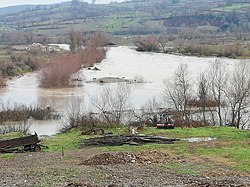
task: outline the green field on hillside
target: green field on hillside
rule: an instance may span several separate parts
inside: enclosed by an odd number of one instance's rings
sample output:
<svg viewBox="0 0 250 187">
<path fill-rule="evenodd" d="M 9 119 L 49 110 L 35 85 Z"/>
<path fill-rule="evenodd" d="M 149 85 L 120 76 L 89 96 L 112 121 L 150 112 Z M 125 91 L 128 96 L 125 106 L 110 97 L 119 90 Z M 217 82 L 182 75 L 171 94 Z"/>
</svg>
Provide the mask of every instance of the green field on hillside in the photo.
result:
<svg viewBox="0 0 250 187">
<path fill-rule="evenodd" d="M 243 8 L 249 7 L 250 5 L 249 3 L 233 3 L 232 5 L 220 7 L 212 9 L 212 10 L 217 11 L 223 11 L 230 12 L 239 10 Z"/>
</svg>

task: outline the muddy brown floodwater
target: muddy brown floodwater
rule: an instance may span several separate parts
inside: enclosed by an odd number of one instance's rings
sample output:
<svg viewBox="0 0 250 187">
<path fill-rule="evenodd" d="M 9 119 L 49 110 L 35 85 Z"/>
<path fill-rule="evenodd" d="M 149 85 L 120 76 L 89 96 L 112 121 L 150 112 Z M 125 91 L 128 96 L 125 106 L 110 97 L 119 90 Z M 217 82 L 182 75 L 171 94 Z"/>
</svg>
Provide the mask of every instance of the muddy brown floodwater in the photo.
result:
<svg viewBox="0 0 250 187">
<path fill-rule="evenodd" d="M 181 56 L 157 53 L 139 52 L 130 47 L 112 47 L 108 49 L 106 58 L 100 63 L 95 66 L 97 70 L 90 70 L 86 68 L 79 71 L 78 75 L 84 78 L 81 87 L 57 89 L 47 89 L 39 88 L 39 72 L 27 74 L 21 77 L 17 77 L 8 81 L 8 87 L 0 89 L 0 102 L 13 104 L 14 103 L 30 105 L 40 105 L 45 106 L 49 105 L 54 107 L 58 111 L 64 113 L 73 97 L 84 99 L 85 105 L 90 109 L 90 97 L 96 94 L 103 85 L 92 80 L 108 77 L 112 77 L 130 80 L 134 80 L 134 82 L 131 86 L 131 102 L 134 108 L 139 108 L 149 100 L 154 97 L 160 100 L 163 89 L 163 79 L 170 79 L 177 68 L 182 63 L 186 63 L 192 76 L 193 82 L 197 79 L 195 76 L 208 67 L 209 63 L 215 60 L 215 58 L 204 58 Z M 237 60 L 229 59 L 222 59 L 228 66 L 232 66 Z M 58 120 L 58 124 L 54 123 L 55 126 L 58 126 L 60 122 Z M 44 128 L 50 128 L 45 125 Z M 51 130 L 56 128 L 53 126 Z M 49 134 L 56 133 L 54 131 Z"/>
</svg>

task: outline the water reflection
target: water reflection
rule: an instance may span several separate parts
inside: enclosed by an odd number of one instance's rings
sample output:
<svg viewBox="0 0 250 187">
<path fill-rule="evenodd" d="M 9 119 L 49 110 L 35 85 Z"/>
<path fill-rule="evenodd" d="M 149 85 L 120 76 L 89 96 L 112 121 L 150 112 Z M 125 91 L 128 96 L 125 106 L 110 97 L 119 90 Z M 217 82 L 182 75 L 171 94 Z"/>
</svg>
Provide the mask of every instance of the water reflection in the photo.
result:
<svg viewBox="0 0 250 187">
<path fill-rule="evenodd" d="M 61 125 L 62 121 L 60 120 L 33 120 L 29 129 L 29 132 L 33 135 L 35 131 L 38 135 L 53 135 L 59 132 Z"/>
</svg>

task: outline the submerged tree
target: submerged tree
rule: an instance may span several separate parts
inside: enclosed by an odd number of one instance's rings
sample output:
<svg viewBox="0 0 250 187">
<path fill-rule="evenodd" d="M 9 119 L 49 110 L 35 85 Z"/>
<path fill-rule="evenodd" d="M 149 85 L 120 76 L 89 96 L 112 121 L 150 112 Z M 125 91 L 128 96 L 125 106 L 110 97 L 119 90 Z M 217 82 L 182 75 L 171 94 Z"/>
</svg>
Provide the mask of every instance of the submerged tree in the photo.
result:
<svg viewBox="0 0 250 187">
<path fill-rule="evenodd" d="M 180 65 L 177 69 L 174 74 L 173 80 L 169 81 L 164 81 L 165 89 L 164 87 L 163 97 L 165 101 L 175 108 L 176 111 L 180 112 L 180 113 L 184 120 L 189 118 L 187 107 L 189 99 L 190 101 L 191 95 L 191 87 L 189 73 L 187 64 L 180 64 Z"/>
<path fill-rule="evenodd" d="M 209 87 L 212 94 L 213 101 L 214 100 L 216 103 L 216 111 L 219 121 L 219 125 L 223 125 L 223 105 L 225 105 L 225 92 L 227 87 L 228 77 L 228 71 L 225 65 L 226 64 L 219 60 L 215 60 L 215 61 L 211 63 L 208 71 L 209 73 L 209 82 L 210 86 Z"/>
<path fill-rule="evenodd" d="M 71 44 L 70 48 L 73 53 L 69 53 L 57 55 L 52 58 L 52 62 L 45 67 L 41 72 L 40 82 L 40 86 L 46 88 L 56 88 L 69 87 L 79 85 L 81 85 L 78 80 L 74 83 L 75 75 L 79 71 L 81 67 L 88 67 L 94 64 L 102 61 L 106 55 L 106 51 L 103 47 L 107 39 L 102 38 L 100 34 L 92 34 L 86 41 L 86 45 L 84 49 L 80 46 L 85 42 L 81 38 L 80 32 L 75 32 L 73 29 L 70 34 L 71 38 Z"/>
<path fill-rule="evenodd" d="M 147 37 L 143 37 L 143 38 L 141 37 L 137 38 L 134 43 L 137 48 L 136 50 L 138 51 L 142 51 L 159 52 L 161 50 L 158 42 L 157 38 L 153 36 L 149 36 Z"/>
<path fill-rule="evenodd" d="M 158 119 L 160 115 L 161 115 L 163 110 L 162 106 L 162 102 L 157 100 L 155 97 L 150 98 L 145 104 L 141 106 L 140 112 L 139 114 L 135 112 L 134 112 L 137 119 L 139 119 L 139 121 L 147 125 L 155 125 L 159 121 Z"/>
<path fill-rule="evenodd" d="M 236 126 L 234 127 L 240 128 L 240 125 L 244 126 L 248 121 L 249 110 L 250 100 L 250 67 L 249 63 L 245 61 L 240 61 L 242 62 L 237 62 L 234 66 L 234 68 L 231 74 L 231 76 L 228 82 L 228 87 L 226 91 L 226 94 L 229 104 L 231 115 L 230 114 L 231 119 L 230 121 L 231 125 Z"/>
<path fill-rule="evenodd" d="M 201 108 L 202 115 L 204 123 L 206 120 L 206 106 L 208 105 L 209 91 L 209 84 L 207 75 L 206 75 L 204 71 L 203 73 L 200 74 L 198 78 L 198 93 L 199 105 Z"/>
<path fill-rule="evenodd" d="M 71 52 L 77 52 L 81 50 L 82 41 L 81 34 L 80 32 L 76 31 L 73 29 L 72 28 L 70 34 L 69 32 L 70 40 L 70 48 Z"/>
<path fill-rule="evenodd" d="M 120 84 L 116 85 L 106 85 L 101 89 L 97 95 L 91 98 L 91 102 L 94 106 L 94 110 L 98 110 L 96 111 L 101 114 L 101 117 L 105 123 L 111 124 L 115 124 L 117 125 L 122 123 L 126 116 L 126 112 L 130 111 L 130 86 L 127 84 Z"/>
</svg>

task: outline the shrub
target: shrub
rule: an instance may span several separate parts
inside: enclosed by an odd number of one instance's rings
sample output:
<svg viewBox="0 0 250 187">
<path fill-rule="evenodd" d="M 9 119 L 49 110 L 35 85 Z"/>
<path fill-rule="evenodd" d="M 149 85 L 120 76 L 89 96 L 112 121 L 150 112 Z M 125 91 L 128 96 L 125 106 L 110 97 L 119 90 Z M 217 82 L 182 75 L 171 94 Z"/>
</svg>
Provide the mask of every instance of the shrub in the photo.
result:
<svg viewBox="0 0 250 187">
<path fill-rule="evenodd" d="M 23 123 L 19 122 L 21 123 L 14 123 L 2 125 L 0 125 L 0 134 L 6 134 L 12 132 L 20 132 L 24 134 L 27 134 L 29 132 L 30 124 L 29 125 L 28 121 L 24 121 Z"/>
<path fill-rule="evenodd" d="M 106 49 L 105 51 L 102 47 L 101 49 L 87 46 L 84 51 L 81 52 L 81 61 L 82 65 L 88 66 L 92 66 L 93 64 L 101 62 L 105 57 L 106 55 Z"/>
<path fill-rule="evenodd" d="M 91 113 L 84 113 L 74 116 L 70 117 L 72 118 L 67 118 L 60 129 L 60 132 L 63 133 L 68 131 L 74 128 L 77 128 L 84 131 L 88 130 L 92 130 L 96 128 L 107 128 L 114 127 L 117 125 L 107 123 L 104 121 L 102 121 L 99 115 L 89 112 Z"/>
<path fill-rule="evenodd" d="M 85 45 L 89 47 L 95 47 L 93 48 L 99 47 L 103 47 L 108 45 L 109 41 L 108 37 L 105 33 L 101 32 L 95 32 L 97 33 L 93 33 L 90 37 L 88 37 Z"/>
<path fill-rule="evenodd" d="M 81 33 L 76 31 L 72 30 L 70 34 L 71 40 L 71 48 L 72 54 L 56 56 L 52 59 L 52 63 L 42 70 L 40 80 L 40 86 L 46 88 L 58 88 L 69 87 L 73 86 L 71 79 L 73 74 L 79 70 L 82 65 L 86 67 L 92 66 L 94 64 L 100 62 L 105 58 L 106 52 L 102 47 L 106 46 L 108 42 L 107 37 L 102 33 L 95 33 L 88 37 L 85 42 L 81 38 Z M 86 49 L 82 50 L 82 43 L 86 43 L 85 44 L 85 48 Z M 33 61 L 27 61 L 31 63 Z"/>
<path fill-rule="evenodd" d="M 104 49 L 100 48 L 89 47 L 87 46 L 84 50 L 77 53 L 72 53 L 74 54 L 56 56 L 52 59 L 52 63 L 50 64 L 45 68 L 41 71 L 40 82 L 40 87 L 47 88 L 58 88 L 69 87 L 73 86 L 71 79 L 72 75 L 78 71 L 82 65 L 86 66 L 87 67 L 91 66 L 96 63 L 100 62 L 105 58 L 106 52 Z"/>
<path fill-rule="evenodd" d="M 41 71 L 40 82 L 40 86 L 44 88 L 57 88 L 68 87 L 72 86 L 71 83 L 70 79 L 72 74 L 77 72 L 80 68 L 80 64 L 77 60 L 76 56 L 72 55 L 68 56 L 60 55 L 62 56 L 57 56 L 53 58 L 53 62 Z"/>
<path fill-rule="evenodd" d="M 6 84 L 5 80 L 1 75 L 0 78 L 0 87 L 2 87 L 6 86 Z"/>
<path fill-rule="evenodd" d="M 50 108 L 46 107 L 46 108 L 35 106 L 34 107 L 30 106 L 20 105 L 16 105 L 12 107 L 7 105 L 2 105 L 1 111 L 0 114 L 0 124 L 2 124 L 7 121 L 23 121 L 27 120 L 31 117 L 37 120 L 39 120 L 50 119 L 55 118 L 56 115 L 53 114 L 54 110 L 49 107 Z"/>
<path fill-rule="evenodd" d="M 150 37 L 140 38 L 139 38 L 134 42 L 137 49 L 135 50 L 140 51 L 145 51 L 154 52 L 158 52 L 160 51 L 160 47 L 156 37 L 152 36 L 148 36 Z"/>
</svg>

